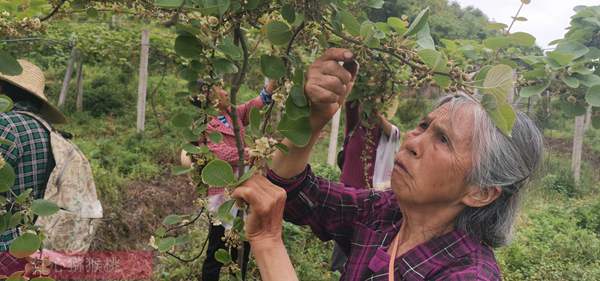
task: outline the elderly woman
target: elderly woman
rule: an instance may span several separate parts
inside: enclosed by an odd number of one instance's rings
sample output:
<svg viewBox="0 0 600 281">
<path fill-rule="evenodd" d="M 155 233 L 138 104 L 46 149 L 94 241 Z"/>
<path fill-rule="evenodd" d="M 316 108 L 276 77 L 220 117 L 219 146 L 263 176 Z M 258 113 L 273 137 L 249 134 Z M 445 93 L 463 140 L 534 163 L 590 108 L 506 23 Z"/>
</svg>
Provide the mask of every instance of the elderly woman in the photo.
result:
<svg viewBox="0 0 600 281">
<path fill-rule="evenodd" d="M 306 147 L 295 147 L 288 139 L 283 142 L 290 148 L 287 154 L 280 153 L 275 156 L 267 179 L 257 175 L 233 192 L 235 196 L 243 199 L 250 204 L 250 214 L 245 228 L 263 280 L 297 280 L 282 242 L 281 231 L 281 216 L 292 223 L 309 226 L 321 240 L 334 240 L 340 244 L 349 257 L 341 280 L 501 280 L 501 274 L 492 249 L 504 245 L 509 240 L 523 186 L 540 163 L 542 154 L 542 135 L 527 116 L 518 112 L 511 139 L 501 133 L 477 101 L 463 94 L 445 97 L 433 111 L 426 116 L 414 130 L 407 132 L 395 159 L 390 191 L 359 190 L 316 177 L 307 165 L 310 152 L 320 131 L 344 101 L 353 84 L 354 76 L 336 62 L 352 60 L 352 53 L 343 49 L 329 49 L 324 55 L 312 64 L 307 74 L 305 92 L 312 102 L 311 121 L 314 136 Z"/>
</svg>

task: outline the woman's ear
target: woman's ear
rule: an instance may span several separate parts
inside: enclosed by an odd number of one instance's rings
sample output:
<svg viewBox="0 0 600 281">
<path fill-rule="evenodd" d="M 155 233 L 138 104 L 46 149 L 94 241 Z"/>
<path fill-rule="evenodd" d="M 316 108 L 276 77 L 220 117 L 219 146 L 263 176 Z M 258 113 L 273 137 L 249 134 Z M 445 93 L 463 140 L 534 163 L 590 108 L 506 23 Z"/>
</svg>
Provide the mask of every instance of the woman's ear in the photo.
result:
<svg viewBox="0 0 600 281">
<path fill-rule="evenodd" d="M 501 194 L 502 190 L 499 186 L 495 186 L 487 188 L 481 188 L 477 186 L 468 186 L 469 190 L 462 199 L 462 203 L 470 207 L 482 207 L 488 205 L 498 198 Z"/>
</svg>

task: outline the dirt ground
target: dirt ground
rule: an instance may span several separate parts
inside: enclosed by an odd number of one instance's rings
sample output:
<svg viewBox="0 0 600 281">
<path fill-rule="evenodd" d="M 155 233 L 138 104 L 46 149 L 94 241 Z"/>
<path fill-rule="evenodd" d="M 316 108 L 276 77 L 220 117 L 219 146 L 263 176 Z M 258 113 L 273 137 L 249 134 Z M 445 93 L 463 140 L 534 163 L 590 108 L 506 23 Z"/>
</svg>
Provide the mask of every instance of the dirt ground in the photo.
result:
<svg viewBox="0 0 600 281">
<path fill-rule="evenodd" d="M 158 227 L 166 216 L 172 214 L 189 214 L 194 211 L 193 202 L 197 198 L 195 188 L 187 176 L 179 176 L 163 175 L 160 179 L 147 182 L 138 181 L 130 183 L 123 187 L 124 193 L 122 205 L 104 205 L 105 218 L 99 229 L 92 247 L 95 250 L 150 250 L 148 243 L 150 237 Z"/>
</svg>

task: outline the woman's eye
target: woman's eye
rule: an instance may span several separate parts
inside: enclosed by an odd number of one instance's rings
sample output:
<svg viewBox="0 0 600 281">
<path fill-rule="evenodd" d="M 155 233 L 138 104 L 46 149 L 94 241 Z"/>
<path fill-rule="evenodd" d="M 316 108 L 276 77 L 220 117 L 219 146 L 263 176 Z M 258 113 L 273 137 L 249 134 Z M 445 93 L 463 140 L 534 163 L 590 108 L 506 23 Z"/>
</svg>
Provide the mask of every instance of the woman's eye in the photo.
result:
<svg viewBox="0 0 600 281">
<path fill-rule="evenodd" d="M 445 144 L 448 144 L 449 142 L 448 138 L 447 137 L 442 135 L 441 137 L 440 135 L 440 141 Z"/>
<path fill-rule="evenodd" d="M 422 122 L 418 125 L 419 127 L 419 128 L 423 129 L 427 129 L 428 127 L 428 123 L 426 122 Z"/>
</svg>

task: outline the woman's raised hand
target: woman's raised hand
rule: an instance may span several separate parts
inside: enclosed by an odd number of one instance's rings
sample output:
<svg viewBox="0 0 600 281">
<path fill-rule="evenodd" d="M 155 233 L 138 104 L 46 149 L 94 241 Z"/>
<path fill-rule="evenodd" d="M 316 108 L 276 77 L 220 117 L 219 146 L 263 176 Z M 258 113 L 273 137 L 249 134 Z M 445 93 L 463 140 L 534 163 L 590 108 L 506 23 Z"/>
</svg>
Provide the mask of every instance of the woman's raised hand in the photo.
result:
<svg viewBox="0 0 600 281">
<path fill-rule="evenodd" d="M 318 59 L 309 66 L 304 90 L 308 98 L 311 102 L 311 117 L 313 125 L 324 126 L 333 116 L 341 106 L 352 89 L 358 69 L 356 64 L 348 70 L 338 63 L 343 62 L 349 64 L 353 62 L 353 55 L 348 49 L 334 48 L 330 48 Z"/>
</svg>

